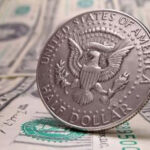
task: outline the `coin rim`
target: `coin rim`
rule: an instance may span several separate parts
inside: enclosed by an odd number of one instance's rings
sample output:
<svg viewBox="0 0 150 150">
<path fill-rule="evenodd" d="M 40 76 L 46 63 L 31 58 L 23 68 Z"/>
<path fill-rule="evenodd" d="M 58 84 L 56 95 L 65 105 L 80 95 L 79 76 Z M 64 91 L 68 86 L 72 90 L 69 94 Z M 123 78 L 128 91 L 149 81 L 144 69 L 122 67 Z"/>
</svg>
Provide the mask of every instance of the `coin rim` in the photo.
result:
<svg viewBox="0 0 150 150">
<path fill-rule="evenodd" d="M 46 107 L 52 116 L 54 117 L 66 125 L 72 128 L 73 128 L 85 131 L 99 131 L 113 128 L 121 124 L 122 124 L 127 121 L 134 117 L 146 104 L 149 100 L 150 99 L 142 100 L 144 101 L 140 104 L 138 104 L 137 108 L 132 111 L 127 115 L 123 117 L 115 122 L 113 122 L 110 124 L 94 127 L 88 127 L 80 126 L 73 124 L 70 123 L 64 120 L 55 114 L 49 107 L 46 103 L 42 95 L 41 88 L 40 90 L 38 75 L 40 74 L 38 70 L 38 69 L 40 65 L 40 61 L 42 56 L 41 55 L 44 51 L 49 41 L 54 37 L 58 30 L 58 29 L 67 24 L 72 20 L 75 18 L 82 16 L 86 14 L 92 13 L 95 12 L 112 12 L 120 14 L 128 17 L 135 21 L 138 24 L 142 27 L 147 34 L 150 39 L 150 32 L 146 26 L 139 20 L 135 17 L 131 16 L 124 12 L 110 9 L 102 9 L 100 10 L 88 11 L 75 16 L 70 19 L 57 28 L 55 30 L 48 39 L 43 49 L 40 54 L 36 71 L 36 80 L 38 91 L 43 103 Z"/>
</svg>

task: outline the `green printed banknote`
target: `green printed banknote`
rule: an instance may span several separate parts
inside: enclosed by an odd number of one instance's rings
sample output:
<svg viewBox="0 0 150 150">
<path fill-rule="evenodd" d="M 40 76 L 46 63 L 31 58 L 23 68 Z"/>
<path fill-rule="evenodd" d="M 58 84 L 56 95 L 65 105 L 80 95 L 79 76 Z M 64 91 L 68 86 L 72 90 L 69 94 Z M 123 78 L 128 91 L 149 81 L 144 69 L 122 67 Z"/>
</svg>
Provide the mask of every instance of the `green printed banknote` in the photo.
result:
<svg viewBox="0 0 150 150">
<path fill-rule="evenodd" d="M 142 109 L 140 113 L 130 120 L 110 130 L 101 132 L 89 133 L 68 128 L 51 116 L 44 106 L 39 97 L 35 81 L 36 68 L 40 53 L 48 38 L 62 23 L 78 14 L 89 11 L 103 9 L 113 9 L 125 12 L 135 17 L 142 22 L 149 30 L 150 26 L 150 0 L 0 0 L 0 150 L 56 150 L 126 150 L 149 150 L 150 138 L 150 102 Z"/>
</svg>

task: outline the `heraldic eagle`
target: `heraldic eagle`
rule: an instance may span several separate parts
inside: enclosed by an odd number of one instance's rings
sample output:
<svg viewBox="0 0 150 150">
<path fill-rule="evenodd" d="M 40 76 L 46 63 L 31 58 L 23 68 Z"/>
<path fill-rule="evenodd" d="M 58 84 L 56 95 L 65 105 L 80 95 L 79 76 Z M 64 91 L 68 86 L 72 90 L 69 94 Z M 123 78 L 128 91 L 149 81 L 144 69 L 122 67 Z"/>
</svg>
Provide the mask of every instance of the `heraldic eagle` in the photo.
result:
<svg viewBox="0 0 150 150">
<path fill-rule="evenodd" d="M 71 72 L 75 78 L 75 81 L 78 82 L 79 86 L 78 90 L 76 90 L 73 94 L 73 100 L 79 104 L 80 105 L 84 105 L 89 103 L 93 101 L 94 100 L 94 96 L 92 92 L 91 93 L 91 89 L 96 88 L 99 93 L 108 94 L 108 92 L 104 90 L 103 89 L 100 83 L 103 82 L 107 81 L 114 77 L 119 71 L 124 59 L 134 46 L 127 46 L 123 48 L 116 50 L 115 46 L 114 45 L 110 46 L 101 44 L 97 42 L 89 42 L 87 45 L 87 49 L 91 49 L 90 50 L 86 52 L 89 57 L 90 58 L 86 64 L 81 62 L 81 60 L 83 57 L 83 51 L 81 48 L 73 39 L 69 38 L 68 40 L 68 44 L 70 51 L 69 58 L 68 62 L 69 68 Z M 107 61 L 108 61 L 108 66 L 104 68 L 101 68 L 99 64 L 100 57 L 101 53 L 108 53 L 110 54 Z"/>
</svg>

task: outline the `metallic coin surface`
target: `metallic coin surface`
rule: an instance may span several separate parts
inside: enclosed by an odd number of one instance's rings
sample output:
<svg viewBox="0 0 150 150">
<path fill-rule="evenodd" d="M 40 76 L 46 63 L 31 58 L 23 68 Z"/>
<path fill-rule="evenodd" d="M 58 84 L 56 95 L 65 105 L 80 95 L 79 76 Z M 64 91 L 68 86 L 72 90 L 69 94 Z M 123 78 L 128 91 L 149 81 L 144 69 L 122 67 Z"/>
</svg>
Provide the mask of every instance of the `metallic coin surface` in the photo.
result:
<svg viewBox="0 0 150 150">
<path fill-rule="evenodd" d="M 85 13 L 73 18 L 61 26 L 57 30 L 47 42 L 41 54 L 37 69 L 37 82 L 40 95 L 44 103 L 53 116 L 68 125 L 75 128 L 91 131 L 102 130 L 108 129 L 120 124 L 134 116 L 144 105 L 149 97 L 150 91 L 149 92 L 150 84 L 150 34 L 146 28 L 136 19 L 126 14 L 120 12 L 109 10 L 101 10 L 99 11 L 94 11 Z"/>
</svg>

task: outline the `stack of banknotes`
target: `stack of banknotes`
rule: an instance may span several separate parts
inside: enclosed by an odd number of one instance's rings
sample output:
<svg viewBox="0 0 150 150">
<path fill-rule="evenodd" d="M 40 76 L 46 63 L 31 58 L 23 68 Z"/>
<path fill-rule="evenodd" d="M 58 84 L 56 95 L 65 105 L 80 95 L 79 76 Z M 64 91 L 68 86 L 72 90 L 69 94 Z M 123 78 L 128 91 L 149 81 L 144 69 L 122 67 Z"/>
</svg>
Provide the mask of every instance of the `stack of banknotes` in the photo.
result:
<svg viewBox="0 0 150 150">
<path fill-rule="evenodd" d="M 97 150 L 101 149 L 108 150 L 149 150 L 150 138 L 150 102 L 142 109 L 140 113 L 130 120 L 121 125 L 107 131 L 91 133 L 73 130 L 66 127 L 61 123 L 53 118 L 46 109 L 41 101 L 37 91 L 36 83 L 35 79 L 37 62 L 42 49 L 46 41 L 55 30 L 58 27 L 67 20 L 80 13 L 92 10 L 107 9 L 113 9 L 125 12 L 135 17 L 145 24 L 148 29 L 150 28 L 150 0 L 24 0 L 0 0 L 0 150 L 15 150 L 19 149 L 26 150 L 38 150 L 40 149 L 45 150 L 47 149 L 52 150 L 56 149 L 61 150 L 74 150 L 78 149 L 83 150 Z"/>
</svg>

